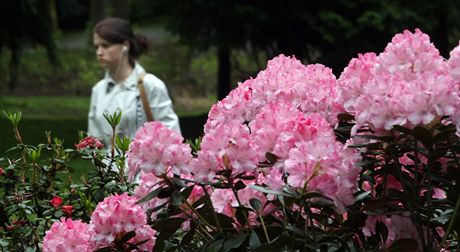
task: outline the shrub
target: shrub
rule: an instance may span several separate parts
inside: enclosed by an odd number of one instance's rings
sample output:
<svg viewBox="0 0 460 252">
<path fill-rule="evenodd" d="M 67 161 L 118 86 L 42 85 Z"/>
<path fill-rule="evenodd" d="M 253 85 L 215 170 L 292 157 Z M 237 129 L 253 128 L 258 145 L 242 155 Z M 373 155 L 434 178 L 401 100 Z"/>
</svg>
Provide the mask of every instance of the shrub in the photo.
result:
<svg viewBox="0 0 460 252">
<path fill-rule="evenodd" d="M 425 34 L 418 30 L 396 35 L 382 54 L 365 54 L 352 61 L 337 81 L 330 69 L 321 65 L 303 65 L 296 59 L 281 55 L 268 62 L 267 69 L 259 73 L 256 78 L 243 82 L 226 97 L 211 108 L 202 139 L 185 143 L 182 138 L 158 122 L 147 123 L 139 130 L 129 146 L 127 140 L 120 140 L 107 152 L 98 151 L 95 139 L 85 140 L 87 148 L 78 151 L 80 156 L 92 159 L 99 173 L 95 180 L 77 188 L 76 192 L 86 192 L 91 201 L 84 211 L 72 212 L 72 217 L 86 222 L 88 226 L 76 220 L 61 219 L 48 233 L 43 244 L 56 243 L 57 234 L 76 235 L 71 225 L 89 231 L 90 250 L 111 251 L 150 250 L 153 246 L 155 251 L 341 251 L 434 251 L 455 249 L 458 245 L 458 216 L 460 207 L 458 113 L 460 108 L 457 49 L 453 51 L 449 60 L 444 60 Z M 38 247 L 44 230 L 50 226 L 51 220 L 37 229 L 28 218 L 36 212 L 46 216 L 34 203 L 21 200 L 25 214 L 2 214 L 9 222 L 27 226 L 24 231 L 40 231 L 31 245 Z M 18 152 L 24 156 L 5 169 L 5 174 L 18 172 L 29 187 L 37 184 L 35 176 L 25 176 L 27 166 L 32 168 L 32 175 L 41 170 L 34 160 L 40 152 Z M 56 212 L 69 197 L 53 200 L 52 196 L 61 196 L 46 187 L 46 197 L 53 202 L 48 208 Z M 123 167 L 127 161 L 129 177 L 135 181 L 134 189 L 125 180 Z M 7 241 L 20 241 L 16 233 L 6 230 Z M 121 115 L 107 116 L 113 128 Z M 98 235 L 96 222 L 104 226 L 103 236 Z M 18 116 L 9 115 L 14 126 Z M 15 126 L 14 131 L 21 146 L 20 136 Z M 27 191 L 33 198 L 37 190 Z M 120 172 L 110 172 L 117 166 Z"/>
</svg>

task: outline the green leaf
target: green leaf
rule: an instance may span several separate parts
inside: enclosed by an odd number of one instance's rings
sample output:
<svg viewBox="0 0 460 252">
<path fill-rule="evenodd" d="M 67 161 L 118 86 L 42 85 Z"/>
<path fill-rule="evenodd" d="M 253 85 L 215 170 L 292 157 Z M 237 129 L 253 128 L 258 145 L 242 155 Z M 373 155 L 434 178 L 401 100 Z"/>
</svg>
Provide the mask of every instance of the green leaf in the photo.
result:
<svg viewBox="0 0 460 252">
<path fill-rule="evenodd" d="M 168 218 L 154 223 L 153 228 L 157 230 L 159 233 L 155 243 L 154 251 L 163 251 L 165 246 L 164 242 L 172 237 L 175 233 L 181 226 L 185 219 L 181 218 Z"/>
<path fill-rule="evenodd" d="M 392 243 L 392 245 L 388 248 L 388 252 L 395 252 L 404 251 L 406 252 L 417 251 L 418 246 L 416 241 L 415 241 L 411 239 L 401 239 Z"/>
<path fill-rule="evenodd" d="M 255 198 L 251 198 L 249 201 L 249 202 L 251 206 L 256 212 L 260 212 L 262 208 L 262 204 L 261 201 Z"/>
<path fill-rule="evenodd" d="M 159 188 L 158 188 L 149 193 L 144 197 L 136 202 L 136 204 L 139 204 L 144 203 L 149 201 L 158 195 L 162 189 L 161 187 Z"/>
<path fill-rule="evenodd" d="M 185 182 L 181 179 L 176 177 L 173 177 L 172 180 L 173 183 L 178 186 L 182 188 L 185 187 L 186 187 L 186 186 Z"/>
<path fill-rule="evenodd" d="M 239 236 L 235 237 L 233 237 L 224 241 L 223 247 L 222 251 L 226 252 L 232 249 L 234 249 L 238 248 L 245 242 L 248 237 L 248 234 L 240 234 Z"/>
<path fill-rule="evenodd" d="M 134 237 L 135 237 L 136 233 L 135 231 L 131 231 L 127 233 L 121 238 L 121 239 L 116 242 L 119 244 L 123 244 L 125 243 Z"/>
<path fill-rule="evenodd" d="M 240 180 L 239 180 L 235 183 L 234 187 L 236 191 L 238 191 L 245 188 L 247 186 Z"/>
<path fill-rule="evenodd" d="M 171 195 L 175 189 L 171 187 L 163 187 L 165 188 L 161 188 L 158 194 L 158 198 L 167 198 L 171 196 Z"/>
<path fill-rule="evenodd" d="M 393 129 L 398 131 L 407 135 L 412 135 L 412 130 L 408 128 L 398 125 L 394 125 L 393 128 Z"/>
<path fill-rule="evenodd" d="M 266 152 L 265 156 L 267 160 L 269 163 L 270 164 L 274 164 L 278 159 L 278 157 L 274 154 L 270 152 Z"/>
<path fill-rule="evenodd" d="M 280 191 L 277 191 L 269 189 L 266 187 L 255 185 L 250 185 L 248 186 L 254 189 L 263 193 L 275 195 L 281 196 L 280 195 L 286 196 L 290 196 Z"/>
<path fill-rule="evenodd" d="M 115 249 L 109 246 L 107 247 L 100 248 L 96 250 L 93 251 L 96 252 L 111 252 L 116 251 Z"/>
<path fill-rule="evenodd" d="M 375 228 L 378 235 L 379 233 L 379 235 L 383 242 L 387 242 L 386 241 L 388 237 L 388 229 L 384 223 L 380 221 L 377 221 L 375 225 Z"/>
<path fill-rule="evenodd" d="M 249 212 L 247 208 L 243 207 L 238 207 L 237 206 L 235 215 L 237 220 L 241 225 L 245 225 L 247 222 L 247 217 Z"/>
<path fill-rule="evenodd" d="M 249 241 L 249 245 L 251 249 L 252 250 L 260 246 L 261 244 L 261 242 L 257 234 L 254 230 L 252 230 L 250 236 Z"/>
<path fill-rule="evenodd" d="M 185 200 L 185 199 L 181 193 L 177 190 L 174 190 L 171 195 L 170 198 L 170 202 L 172 206 L 178 206 L 182 204 Z"/>
<path fill-rule="evenodd" d="M 413 129 L 413 134 L 417 140 L 419 140 L 427 147 L 431 147 L 433 144 L 433 137 L 431 132 L 427 129 L 424 127 L 418 126 Z"/>
<path fill-rule="evenodd" d="M 353 115 L 346 113 L 340 113 L 342 114 L 338 114 L 337 117 L 338 120 L 344 122 L 353 121 L 355 119 Z"/>
<path fill-rule="evenodd" d="M 220 239 L 218 240 L 213 242 L 209 244 L 205 250 L 207 252 L 221 252 L 222 250 L 222 248 L 224 240 Z"/>
<path fill-rule="evenodd" d="M 190 243 L 193 239 L 196 232 L 196 226 L 195 222 L 191 222 L 190 225 L 190 229 L 182 238 L 180 242 L 181 246 L 184 246 Z"/>
<path fill-rule="evenodd" d="M 254 252 L 277 252 L 282 251 L 291 243 L 294 238 L 289 236 L 283 235 L 281 235 L 274 240 L 269 243 L 262 244 L 262 245 L 257 248 L 252 251 Z"/>
<path fill-rule="evenodd" d="M 362 192 L 356 196 L 355 201 L 356 202 L 358 202 L 363 200 L 368 197 L 371 193 L 371 191 L 366 191 L 368 192 Z"/>
</svg>

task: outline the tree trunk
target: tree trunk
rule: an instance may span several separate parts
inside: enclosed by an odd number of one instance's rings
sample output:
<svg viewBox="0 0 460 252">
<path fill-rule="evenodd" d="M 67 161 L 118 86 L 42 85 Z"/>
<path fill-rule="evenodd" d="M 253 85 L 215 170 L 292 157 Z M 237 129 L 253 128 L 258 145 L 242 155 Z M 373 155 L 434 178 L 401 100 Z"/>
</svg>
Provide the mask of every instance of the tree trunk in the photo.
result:
<svg viewBox="0 0 460 252">
<path fill-rule="evenodd" d="M 129 18 L 130 12 L 129 5 L 128 1 L 124 0 L 114 0 L 112 1 L 113 11 L 113 16 L 114 16 L 128 20 Z"/>
<path fill-rule="evenodd" d="M 435 30 L 435 38 L 436 40 L 435 44 L 438 49 L 443 57 L 447 59 L 449 58 L 449 50 L 448 31 L 448 27 L 449 25 L 447 21 L 447 13 L 444 12 L 446 11 L 441 10 L 437 10 L 438 25 L 436 29 Z"/>
<path fill-rule="evenodd" d="M 222 100 L 224 98 L 229 94 L 231 88 L 230 87 L 230 73 L 231 69 L 230 56 L 230 51 L 227 47 L 219 46 L 218 51 L 218 100 Z"/>
<path fill-rule="evenodd" d="M 108 16 L 108 9 L 110 1 L 108 0 L 92 0 L 90 6 L 90 19 L 91 27 L 95 25 L 95 24 L 103 19 Z"/>
</svg>

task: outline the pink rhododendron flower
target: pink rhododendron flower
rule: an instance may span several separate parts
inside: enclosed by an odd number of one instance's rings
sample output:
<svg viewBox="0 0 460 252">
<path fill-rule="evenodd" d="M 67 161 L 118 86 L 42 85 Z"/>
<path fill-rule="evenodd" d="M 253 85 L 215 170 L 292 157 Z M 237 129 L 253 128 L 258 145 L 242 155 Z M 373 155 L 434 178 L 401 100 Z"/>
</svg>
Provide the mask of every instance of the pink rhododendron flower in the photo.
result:
<svg viewBox="0 0 460 252">
<path fill-rule="evenodd" d="M 246 125 L 240 124 L 221 124 L 212 129 L 202 138 L 201 149 L 198 154 L 198 160 L 206 159 L 193 165 L 193 174 L 199 177 L 205 177 L 199 174 L 211 170 L 215 173 L 221 170 L 231 169 L 233 174 L 238 174 L 247 172 L 251 173 L 255 171 L 257 163 L 256 153 L 250 141 L 250 134 L 249 129 Z M 205 167 L 202 165 L 216 165 L 212 167 Z"/>
<path fill-rule="evenodd" d="M 53 200 L 50 200 L 50 204 L 55 208 L 58 208 L 63 202 L 62 198 L 58 197 L 59 196 L 55 196 L 51 199 Z"/>
<path fill-rule="evenodd" d="M 460 85 L 460 40 L 458 45 L 450 52 L 450 57 L 448 61 L 449 71 L 450 74 L 457 84 L 457 86 Z"/>
<path fill-rule="evenodd" d="M 449 75 L 448 66 L 432 43 L 427 35 L 416 29 L 415 33 L 405 31 L 393 37 L 392 42 L 388 44 L 383 53 L 375 57 L 371 54 L 352 60 L 339 79 L 343 103 L 348 112 L 355 113 L 356 125 L 353 130 L 354 133 L 358 128 L 367 123 L 376 130 L 382 129 L 389 130 L 395 125 L 410 127 L 427 124 L 437 118 L 454 115 L 458 110 L 460 99 L 457 85 L 453 78 Z"/>
<path fill-rule="evenodd" d="M 0 175 L 1 177 L 4 173 L 4 171 L 3 167 L 0 167 Z"/>
<path fill-rule="evenodd" d="M 350 61 L 349 65 L 345 68 L 340 77 L 338 81 L 340 97 L 344 103 L 343 105 L 346 110 L 351 113 L 355 112 L 354 106 L 358 98 L 363 92 L 364 88 L 372 76 L 372 70 L 376 62 L 377 57 L 376 54 L 371 52 L 372 53 L 359 54 L 358 58 L 354 58 Z"/>
<path fill-rule="evenodd" d="M 240 83 L 238 87 L 230 91 L 226 98 L 218 102 L 212 106 L 208 114 L 208 118 L 206 123 L 204 126 L 204 133 L 206 134 L 212 129 L 222 124 L 240 124 L 251 121 L 258 112 L 257 105 L 252 99 L 253 95 L 253 88 L 251 87 L 254 80 L 250 79 L 243 82 L 245 83 Z"/>
<path fill-rule="evenodd" d="M 359 175 L 359 168 L 353 164 L 358 160 L 358 153 L 351 149 L 345 148 L 343 144 L 337 142 L 331 128 L 326 126 L 328 122 L 321 116 L 313 114 L 308 117 L 301 117 L 297 118 L 294 132 L 301 137 L 296 138 L 295 146 L 289 150 L 288 158 L 284 162 L 285 171 L 289 174 L 287 180 L 290 185 L 297 188 L 318 191 L 334 200 L 339 212 L 345 212 L 344 207 L 353 203 L 354 199 L 353 194 L 357 189 L 356 183 Z"/>
<path fill-rule="evenodd" d="M 188 164 L 192 158 L 190 146 L 183 143 L 183 137 L 178 133 L 166 127 L 160 122 L 148 122 L 136 132 L 135 136 L 129 147 L 128 160 L 128 164 L 129 170 L 128 175 L 130 179 L 133 179 L 136 174 L 141 170 L 147 173 L 151 172 L 158 176 L 168 173 L 171 170 L 174 174 L 190 173 Z"/>
<path fill-rule="evenodd" d="M 290 148 L 294 147 L 295 141 L 295 137 L 292 130 L 295 126 L 295 121 L 293 119 L 304 114 L 289 104 L 285 103 L 272 103 L 264 107 L 251 124 L 251 138 L 257 152 L 259 162 L 265 161 L 265 154 L 269 152 L 275 155 L 281 160 L 286 159 Z"/>
<path fill-rule="evenodd" d="M 230 217 L 234 217 L 234 211 L 233 206 L 238 206 L 238 204 L 235 196 L 232 190 L 226 189 L 216 189 L 211 193 L 210 198 L 213 204 L 213 206 L 216 212 L 224 214 Z"/>
<path fill-rule="evenodd" d="M 266 70 L 259 72 L 256 78 L 247 80 L 231 91 L 229 95 L 221 101 L 214 105 L 209 113 L 204 132 L 207 134 L 209 130 L 214 128 L 221 124 L 250 123 L 255 117 L 267 104 L 276 103 L 288 103 L 302 112 L 307 114 L 315 112 L 324 116 L 332 125 L 337 122 L 337 114 L 343 111 L 341 106 L 337 88 L 336 79 L 331 69 L 319 64 L 305 66 L 297 59 L 283 55 L 279 55 L 268 62 Z"/>
<path fill-rule="evenodd" d="M 100 149 L 104 147 L 104 146 L 100 140 L 96 138 L 91 136 L 86 136 L 88 137 L 83 138 L 79 143 L 75 145 L 76 149 L 79 150 L 86 148 L 95 148 Z"/>
<path fill-rule="evenodd" d="M 91 244 L 94 249 L 100 248 L 106 246 L 111 246 L 115 240 L 120 238 L 127 233 L 131 231 L 136 231 L 136 234 L 140 234 L 128 241 L 132 243 L 140 242 L 148 236 L 152 241 L 147 242 L 148 246 L 145 250 L 149 251 L 153 248 L 155 231 L 151 229 L 151 227 L 147 225 L 147 218 L 142 206 L 135 204 L 138 198 L 126 195 L 126 193 L 121 195 L 114 195 L 106 198 L 97 205 L 91 217 L 89 228 L 92 236 L 91 239 Z"/>
<path fill-rule="evenodd" d="M 50 230 L 46 231 L 46 234 L 43 241 L 43 252 L 59 252 L 64 251 L 87 252 L 92 251 L 90 244 L 90 235 L 88 229 L 88 224 L 84 223 L 79 220 L 74 221 L 69 218 L 67 219 L 63 217 L 60 221 L 56 222 L 51 226 Z"/>
</svg>

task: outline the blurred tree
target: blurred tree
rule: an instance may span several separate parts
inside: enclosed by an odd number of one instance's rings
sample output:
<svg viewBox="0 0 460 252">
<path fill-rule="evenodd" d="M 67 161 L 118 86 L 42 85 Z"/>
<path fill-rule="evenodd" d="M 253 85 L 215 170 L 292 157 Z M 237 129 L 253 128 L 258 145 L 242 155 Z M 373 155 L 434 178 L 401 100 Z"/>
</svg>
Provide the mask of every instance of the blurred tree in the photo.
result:
<svg viewBox="0 0 460 252">
<path fill-rule="evenodd" d="M 49 61 L 55 66 L 59 66 L 59 60 L 56 51 L 56 45 L 53 38 L 53 21 L 51 13 L 54 6 L 50 0 L 18 0 L 14 1 L 1 1 L 0 8 L 0 39 L 0 50 L 7 49 L 11 50 L 11 57 L 9 65 L 9 72 L 8 91 L 12 91 L 16 88 L 19 71 L 20 55 L 22 49 L 26 46 L 31 46 L 40 45 L 45 47 Z M 0 57 L 5 54 L 0 53 Z"/>
<path fill-rule="evenodd" d="M 57 16 L 59 29 L 63 31 L 76 30 L 85 30 L 89 18 L 90 0 L 54 0 L 56 5 Z"/>
<path fill-rule="evenodd" d="M 96 23 L 109 16 L 117 17 L 125 19 L 129 19 L 130 12 L 130 8 L 128 0 L 90 0 L 90 27 L 92 28 Z"/>
<path fill-rule="evenodd" d="M 300 0 L 255 0 L 251 1 L 237 0 L 216 0 L 212 1 L 194 0 L 185 1 L 175 0 L 165 0 L 147 1 L 135 1 L 135 19 L 149 18 L 162 22 L 173 32 L 179 35 L 182 41 L 196 48 L 207 49 L 213 46 L 217 48 L 219 66 L 218 70 L 218 96 L 221 100 L 230 90 L 230 65 L 229 57 L 233 49 L 245 49 L 249 51 L 265 51 L 270 58 L 280 53 L 294 56 L 309 63 L 320 62 L 332 68 L 337 75 L 357 53 L 370 51 L 381 52 L 394 34 L 407 29 L 421 28 L 424 32 L 429 34 L 441 53 L 445 57 L 455 41 L 449 41 L 453 34 L 459 35 L 459 7 L 458 0 L 441 0 L 437 1 L 425 0 L 415 1 L 393 0 L 389 1 L 367 0 L 304 1 Z"/>
</svg>

